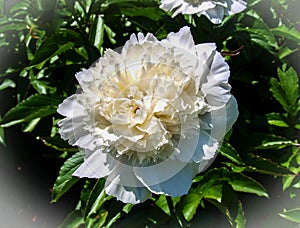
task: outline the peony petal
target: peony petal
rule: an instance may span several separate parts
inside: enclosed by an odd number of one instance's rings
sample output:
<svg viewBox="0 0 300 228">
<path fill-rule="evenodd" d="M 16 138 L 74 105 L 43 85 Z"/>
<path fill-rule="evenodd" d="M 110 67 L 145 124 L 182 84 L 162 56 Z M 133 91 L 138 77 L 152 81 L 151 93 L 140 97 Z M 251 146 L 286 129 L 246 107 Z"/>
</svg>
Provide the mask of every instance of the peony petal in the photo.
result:
<svg viewBox="0 0 300 228">
<path fill-rule="evenodd" d="M 114 161 L 108 157 L 110 157 L 111 156 L 101 150 L 98 150 L 94 152 L 85 152 L 85 154 L 90 153 L 92 154 L 83 162 L 83 163 L 73 174 L 73 176 L 76 176 L 81 178 L 85 177 L 92 178 L 101 178 L 105 177 L 109 175 L 114 165 Z"/>
<path fill-rule="evenodd" d="M 233 14 L 241 12 L 246 9 L 246 7 L 247 3 L 241 0 L 232 0 L 232 3 L 231 8 L 229 12 L 231 13 L 229 14 Z"/>
<path fill-rule="evenodd" d="M 62 115 L 68 117 L 78 117 L 82 116 L 82 117 L 86 116 L 84 109 L 85 109 L 82 105 L 78 103 L 77 98 L 78 100 L 78 94 L 75 94 L 65 99 L 58 107 L 58 108 L 57 112 Z M 75 109 L 76 111 L 76 112 L 74 111 Z"/>
<path fill-rule="evenodd" d="M 168 172 L 167 168 L 174 168 L 172 167 L 164 167 L 165 170 L 157 169 L 156 167 L 149 173 L 147 169 L 145 170 L 141 169 L 135 170 L 137 176 L 140 181 L 152 192 L 158 194 L 164 194 L 175 197 L 187 194 L 192 183 L 192 180 L 195 174 L 195 171 L 192 165 L 188 164 L 184 164 L 180 163 L 180 168 L 177 172 L 172 175 L 167 179 L 163 181 L 159 178 L 167 172 Z M 171 165 L 176 166 L 175 161 Z M 150 185 L 155 182 L 157 184 Z"/>
<path fill-rule="evenodd" d="M 172 46 L 174 46 L 184 50 L 196 56 L 195 48 L 195 44 L 192 36 L 190 30 L 190 28 L 186 26 L 185 26 L 178 31 L 180 32 L 175 33 L 173 32 L 169 33 L 166 39 L 165 39 L 161 41 Z"/>
<path fill-rule="evenodd" d="M 107 194 L 115 196 L 119 200 L 125 203 L 134 203 L 134 204 L 142 202 L 151 197 L 151 194 L 137 178 L 133 171 L 133 167 L 116 161 L 115 165 L 113 170 L 108 177 L 105 186 L 105 190 Z"/>
<path fill-rule="evenodd" d="M 150 198 L 152 194 L 151 193 L 147 188 L 143 187 L 132 187 L 116 184 L 112 182 L 107 181 L 106 183 L 105 190 L 106 194 L 111 195 L 116 197 L 116 198 L 124 203 L 128 203 L 135 204 L 141 203 Z"/>
</svg>

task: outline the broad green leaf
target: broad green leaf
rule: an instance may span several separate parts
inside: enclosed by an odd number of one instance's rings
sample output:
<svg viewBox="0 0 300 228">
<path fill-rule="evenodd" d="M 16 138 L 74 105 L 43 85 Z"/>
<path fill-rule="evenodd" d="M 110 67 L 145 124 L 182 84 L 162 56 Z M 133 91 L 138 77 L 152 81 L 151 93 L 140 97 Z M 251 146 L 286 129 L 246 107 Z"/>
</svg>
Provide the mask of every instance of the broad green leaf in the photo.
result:
<svg viewBox="0 0 300 228">
<path fill-rule="evenodd" d="M 50 115 L 56 113 L 58 105 L 62 102 L 63 98 L 59 95 L 53 95 L 35 94 L 23 101 L 18 104 L 6 113 L 0 123 L 2 127 L 9 127 L 13 125 L 25 122 L 28 122 L 32 120 Z"/>
<path fill-rule="evenodd" d="M 255 20 L 252 27 L 242 28 L 238 28 L 238 30 L 248 32 L 251 38 L 251 41 L 255 43 L 265 49 L 271 53 L 274 53 L 274 50 L 278 49 L 278 45 L 276 40 L 272 32 L 268 26 L 264 23 L 262 19 L 255 19 Z"/>
<path fill-rule="evenodd" d="M 269 197 L 267 192 L 265 188 L 259 183 L 255 180 L 247 176 L 240 173 L 231 173 L 229 176 L 230 180 L 229 183 L 235 191 L 250 193 L 256 194 L 256 195 L 260 196 Z"/>
<path fill-rule="evenodd" d="M 282 149 L 286 147 L 294 145 L 294 142 L 290 141 L 275 141 L 273 142 L 268 142 L 264 143 L 257 147 L 255 148 L 258 149 L 275 149 L 277 150 Z"/>
<path fill-rule="evenodd" d="M 161 19 L 163 13 L 159 8 L 147 7 L 135 7 L 133 8 L 121 8 L 121 14 L 123 14 L 127 16 L 134 17 L 140 16 L 144 17 L 148 17 L 150 19 L 154 21 Z"/>
<path fill-rule="evenodd" d="M 58 199 L 76 183 L 79 179 L 80 178 L 76 177 L 72 176 L 72 175 L 76 170 L 83 162 L 84 158 L 82 152 L 77 152 L 71 157 L 65 161 L 59 172 L 58 177 L 55 182 L 53 187 L 52 196 L 52 201 L 50 202 L 57 202 Z"/>
<path fill-rule="evenodd" d="M 280 213 L 279 214 L 279 215 L 288 220 L 293 222 L 300 223 L 300 208 L 294 208 L 296 209 L 287 210 Z"/>
<path fill-rule="evenodd" d="M 225 142 L 224 141 L 220 149 L 219 150 L 220 154 L 234 162 L 240 165 L 242 165 L 244 164 L 243 160 L 242 160 L 237 152 L 229 143 Z"/>
<path fill-rule="evenodd" d="M 165 195 L 162 194 L 155 203 L 158 207 L 162 209 L 167 215 L 171 215 L 170 208 L 169 208 L 167 200 Z"/>
<path fill-rule="evenodd" d="M 10 87 L 11 88 L 15 88 L 16 86 L 15 82 L 13 80 L 9 79 L 5 79 L 1 84 L 0 87 L 0 91 Z"/>
<path fill-rule="evenodd" d="M 41 118 L 37 118 L 32 120 L 28 123 L 27 123 L 25 127 L 22 126 L 22 131 L 25 132 L 29 132 L 33 131 L 35 127 L 39 122 Z"/>
<path fill-rule="evenodd" d="M 103 179 L 99 179 L 94 186 L 90 194 L 86 204 L 84 218 L 89 217 L 94 214 L 98 212 L 98 210 L 105 201 L 106 195 L 104 190 L 104 186 L 105 180 Z"/>
<path fill-rule="evenodd" d="M 284 191 L 290 187 L 293 182 L 294 178 L 295 180 L 296 175 L 287 175 L 283 177 L 282 180 L 282 185 L 283 191 Z"/>
<path fill-rule="evenodd" d="M 281 60 L 294 53 L 298 51 L 299 49 L 300 48 L 296 48 L 292 49 L 286 46 L 282 47 L 281 47 L 278 54 L 279 59 L 281 59 Z"/>
<path fill-rule="evenodd" d="M 80 210 L 74 210 L 76 211 L 72 211 L 59 227 L 60 228 L 78 228 L 82 226 L 80 225 L 84 225 L 84 220 Z"/>
<path fill-rule="evenodd" d="M 208 199 L 213 199 L 219 202 L 223 201 L 222 200 L 223 188 L 223 183 L 219 181 L 210 181 L 205 188 L 205 189 L 202 194 L 203 194 L 203 198 Z"/>
<path fill-rule="evenodd" d="M 264 158 L 260 156 L 251 154 L 247 154 L 244 159 L 246 164 L 247 164 L 247 168 L 246 171 L 256 172 L 265 174 L 274 175 L 280 175 L 293 174 L 288 169 L 274 162 L 269 159 Z"/>
<path fill-rule="evenodd" d="M 280 26 L 276 27 L 270 30 L 272 31 L 274 35 L 289 39 L 290 40 L 292 40 L 298 43 L 300 43 L 300 33 L 296 28 L 292 27 L 290 27 L 290 28 L 283 24 Z"/>
<path fill-rule="evenodd" d="M 286 111 L 291 114 L 295 116 L 297 114 L 295 111 L 297 108 L 297 101 L 299 96 L 298 89 L 298 78 L 297 74 L 294 69 L 290 67 L 290 68 L 287 69 L 286 65 L 283 65 L 283 69 L 278 68 L 278 71 L 279 81 L 274 78 L 272 78 L 270 82 L 271 86 L 270 90 L 273 94 L 273 95 Z"/>
<path fill-rule="evenodd" d="M 288 123 L 287 123 L 284 121 L 288 118 L 284 115 L 279 113 L 270 113 L 266 115 L 267 119 L 269 124 L 274 126 L 281 127 L 289 127 Z"/>
<path fill-rule="evenodd" d="M 95 19 L 95 20 L 92 27 L 91 32 L 90 38 L 92 41 L 93 45 L 99 49 L 99 51 L 101 47 L 102 47 L 104 35 L 104 21 L 102 17 L 102 15 L 98 15 Z"/>
<path fill-rule="evenodd" d="M 0 34 L 5 32 L 8 31 L 17 31 L 26 29 L 26 23 L 23 22 L 25 21 L 14 20 L 1 18 L 0 23 Z"/>
<path fill-rule="evenodd" d="M 280 80 L 280 84 L 284 91 L 288 100 L 290 105 L 295 106 L 299 95 L 298 86 L 299 81 L 298 76 L 296 71 L 291 67 L 287 69 L 285 64 L 282 71 L 279 67 L 278 70 L 278 75 Z"/>
<path fill-rule="evenodd" d="M 234 221 L 228 208 L 224 205 L 214 200 L 212 200 L 208 199 L 207 201 L 214 205 L 214 206 L 220 210 L 227 219 L 227 220 L 231 226 L 232 228 L 234 224 Z"/>
<path fill-rule="evenodd" d="M 72 48 L 75 44 L 72 42 L 68 42 L 64 44 L 60 45 L 59 44 L 59 40 L 55 40 L 58 38 L 50 37 L 43 42 L 36 52 L 34 56 L 34 58 L 30 64 L 32 66 L 36 65 L 49 60 L 53 57 L 58 55 Z"/>
<path fill-rule="evenodd" d="M 195 214 L 198 207 L 200 203 L 202 198 L 202 194 L 197 193 L 193 192 L 191 193 L 190 193 L 183 198 L 183 203 L 182 212 L 186 220 L 189 221 L 192 219 Z"/>
<path fill-rule="evenodd" d="M 245 228 L 246 226 L 246 219 L 243 209 L 242 204 L 239 200 L 237 203 L 237 215 L 235 221 L 236 228 Z"/>
</svg>

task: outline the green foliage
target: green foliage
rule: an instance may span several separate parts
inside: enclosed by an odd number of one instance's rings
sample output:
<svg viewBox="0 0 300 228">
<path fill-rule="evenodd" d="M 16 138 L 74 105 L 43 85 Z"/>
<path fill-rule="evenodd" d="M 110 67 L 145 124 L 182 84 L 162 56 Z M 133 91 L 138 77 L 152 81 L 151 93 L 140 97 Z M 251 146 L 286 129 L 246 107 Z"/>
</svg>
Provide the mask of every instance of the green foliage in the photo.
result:
<svg viewBox="0 0 300 228">
<path fill-rule="evenodd" d="M 21 130 L 34 136 L 46 146 L 57 152 L 48 156 L 57 159 L 66 159 L 59 172 L 52 191 L 52 203 L 56 202 L 75 187 L 81 190 L 79 203 L 64 221 L 60 227 L 152 227 L 156 226 L 181 227 L 197 226 L 203 219 L 203 212 L 214 220 L 214 212 L 209 211 L 209 206 L 215 207 L 227 220 L 231 227 L 247 227 L 247 213 L 243 211 L 248 205 L 243 200 L 244 195 L 249 194 L 274 200 L 264 181 L 265 175 L 271 176 L 282 182 L 282 189 L 292 197 L 271 217 L 277 220 L 277 214 L 288 220 L 299 223 L 300 157 L 299 131 L 300 127 L 299 66 L 292 61 L 293 57 L 299 55 L 300 39 L 299 25 L 300 21 L 298 15 L 289 14 L 297 4 L 297 0 L 249 0 L 247 9 L 239 14 L 226 17 L 221 24 L 215 25 L 202 16 L 179 16 L 173 17 L 159 9 L 159 1 L 115 0 L 76 1 L 24 0 L 10 7 L 5 7 L 8 1 L 2 0 L 0 4 L 0 41 L 1 55 L 8 58 L 0 58 L 0 92 L 4 94 L 8 92 L 13 94 L 16 105 L 7 111 L 2 109 L 0 124 L 0 144 L 5 145 L 5 129 L 21 123 Z M 109 48 L 116 48 L 124 45 L 132 33 L 141 32 L 145 34 L 149 31 L 161 40 L 170 32 L 178 31 L 184 24 L 190 27 L 196 43 L 215 42 L 230 66 L 231 76 L 232 92 L 238 100 L 240 116 L 231 133 L 227 136 L 220 149 L 220 153 L 211 168 L 195 177 L 193 184 L 188 194 L 182 197 L 155 196 L 140 205 L 124 204 L 105 194 L 104 187 L 104 179 L 79 181 L 71 175 L 83 161 L 82 153 L 61 139 L 58 133 L 57 122 L 62 118 L 57 113 L 57 108 L 64 98 L 77 90 L 77 83 L 74 76 L 80 69 L 89 67 Z M 296 209 L 283 210 L 291 207 Z"/>
<path fill-rule="evenodd" d="M 61 168 L 57 179 L 54 184 L 52 192 L 52 202 L 55 202 L 67 191 L 77 182 L 79 178 L 72 176 L 73 172 L 80 166 L 83 161 L 83 157 L 82 152 L 77 152 L 71 157 L 67 160 Z"/>
</svg>

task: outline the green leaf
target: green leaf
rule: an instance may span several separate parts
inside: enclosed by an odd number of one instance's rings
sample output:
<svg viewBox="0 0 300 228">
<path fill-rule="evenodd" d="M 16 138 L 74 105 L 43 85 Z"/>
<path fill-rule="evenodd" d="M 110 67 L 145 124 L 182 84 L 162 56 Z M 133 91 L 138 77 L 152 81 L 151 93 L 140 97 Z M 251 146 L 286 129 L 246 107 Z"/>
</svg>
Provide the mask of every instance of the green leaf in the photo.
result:
<svg viewBox="0 0 300 228">
<path fill-rule="evenodd" d="M 59 103 L 61 103 L 63 99 L 64 98 L 58 95 L 53 95 L 35 94 L 23 101 L 18 104 L 6 113 L 2 120 L 0 122 L 1 126 L 4 127 L 9 127 L 13 125 L 25 122 L 28 122 L 37 118 L 45 117 L 46 116 L 56 113 L 57 108 Z"/>
<path fill-rule="evenodd" d="M 283 212 L 279 213 L 279 215 L 288 220 L 293 222 L 300 223 L 300 208 L 294 208 L 296 209 L 287 210 Z"/>
<path fill-rule="evenodd" d="M 283 65 L 282 70 L 279 67 L 278 70 L 279 81 L 274 78 L 272 78 L 270 82 L 271 86 L 270 90 L 273 94 L 273 95 L 282 106 L 287 112 L 294 115 L 294 117 L 297 113 L 295 112 L 297 108 L 297 102 L 299 94 L 298 93 L 298 78 L 297 74 L 294 69 L 290 67 L 290 68 L 287 69 L 286 65 Z"/>
<path fill-rule="evenodd" d="M 285 64 L 282 71 L 279 67 L 278 70 L 278 75 L 280 80 L 280 84 L 286 95 L 288 101 L 290 105 L 295 106 L 299 95 L 298 86 L 299 81 L 298 78 L 297 72 L 291 67 L 287 69 Z"/>
<path fill-rule="evenodd" d="M 84 225 L 84 220 L 81 214 L 81 211 L 79 210 L 74 210 L 76 211 L 72 211 L 59 227 L 60 228 L 78 228 L 82 225 Z"/>
<path fill-rule="evenodd" d="M 134 17 L 142 16 L 143 17 L 147 17 L 152 20 L 155 21 L 161 19 L 163 13 L 159 8 L 149 7 L 135 7 L 133 8 L 121 8 L 121 14 L 123 14 L 127 16 Z"/>
<path fill-rule="evenodd" d="M 102 179 L 97 180 L 97 181 L 89 195 L 85 209 L 84 218 L 89 217 L 94 214 L 98 212 L 98 210 L 105 201 L 106 197 L 106 195 L 104 189 L 104 185 L 105 181 L 106 180 Z"/>
<path fill-rule="evenodd" d="M 289 188 L 293 182 L 294 178 L 295 180 L 296 175 L 287 175 L 283 177 L 282 182 L 282 186 L 284 192 L 287 188 Z"/>
<path fill-rule="evenodd" d="M 255 148 L 258 149 L 278 149 L 276 150 L 282 149 L 286 147 L 294 145 L 294 142 L 290 141 L 275 141 L 273 142 L 268 142 L 264 143 L 257 147 Z"/>
<path fill-rule="evenodd" d="M 102 15 L 98 15 L 95 20 L 92 27 L 91 32 L 90 38 L 92 41 L 93 45 L 99 49 L 99 51 L 101 47 L 102 47 L 104 35 L 104 21 L 102 17 Z"/>
<path fill-rule="evenodd" d="M 286 25 L 282 24 L 282 25 L 272 29 L 270 30 L 272 31 L 274 35 L 289 39 L 290 40 L 292 40 L 298 43 L 300 43 L 300 32 L 293 27 L 289 28 Z"/>
<path fill-rule="evenodd" d="M 165 195 L 162 194 L 155 203 L 158 207 L 162 209 L 167 215 L 171 215 L 170 208 L 169 208 L 167 200 Z"/>
<path fill-rule="evenodd" d="M 43 144 L 49 147 L 59 151 L 77 152 L 78 152 L 78 148 L 76 147 L 72 147 L 64 140 L 62 140 L 60 136 L 57 135 L 53 137 L 48 137 L 38 138 L 39 140 L 40 138 L 43 143 Z"/>
<path fill-rule="evenodd" d="M 230 180 L 228 183 L 230 184 L 235 191 L 250 193 L 256 194 L 256 195 L 260 196 L 269 197 L 267 192 L 265 188 L 259 183 L 255 180 L 243 174 L 239 173 L 231 173 L 229 176 Z"/>
<path fill-rule="evenodd" d="M 34 56 L 34 58 L 30 64 L 30 66 L 33 66 L 49 60 L 53 57 L 58 55 L 70 49 L 75 46 L 74 42 L 68 42 L 62 45 L 59 45 L 59 41 L 55 38 L 53 37 L 49 37 L 42 43 L 36 52 Z"/>
<path fill-rule="evenodd" d="M 253 17 L 254 21 L 255 20 L 252 27 L 240 28 L 238 28 L 239 31 L 243 31 L 248 32 L 251 38 L 251 41 L 255 43 L 265 49 L 271 53 L 274 53 L 274 50 L 278 49 L 278 45 L 276 40 L 270 28 L 264 23 L 262 19 L 257 19 Z"/>
<path fill-rule="evenodd" d="M 0 91 L 10 87 L 11 88 L 15 88 L 16 86 L 15 82 L 13 80 L 9 79 L 5 79 L 1 84 L 0 87 Z"/>
<path fill-rule="evenodd" d="M 239 228 L 245 228 L 246 226 L 246 219 L 243 209 L 242 204 L 239 200 L 238 202 L 237 209 L 237 215 L 235 221 L 236 226 L 234 227 Z"/>
<path fill-rule="evenodd" d="M 190 193 L 183 198 L 183 203 L 182 212 L 186 220 L 189 221 L 192 219 L 195 214 L 198 207 L 201 201 L 202 197 L 202 195 L 194 192 L 195 193 L 191 192 L 193 193 Z"/>
<path fill-rule="evenodd" d="M 224 141 L 220 149 L 219 150 L 220 154 L 234 162 L 240 165 L 242 165 L 244 164 L 243 160 L 242 160 L 237 152 L 229 143 L 225 142 Z"/>
<path fill-rule="evenodd" d="M 76 170 L 83 162 L 84 160 L 82 152 L 77 152 L 71 157 L 65 161 L 59 172 L 58 177 L 55 182 L 53 187 L 52 196 L 52 201 L 50 202 L 57 202 L 58 199 L 76 183 L 76 182 L 80 179 L 71 175 L 76 171 Z"/>
<path fill-rule="evenodd" d="M 6 146 L 5 139 L 5 135 L 4 128 L 0 126 L 0 144 L 3 144 L 1 145 Z M 1 120 L 1 115 L 0 117 L 0 122 Z"/>
<path fill-rule="evenodd" d="M 256 172 L 265 174 L 274 175 L 280 175 L 293 174 L 286 168 L 274 162 L 269 159 L 264 158 L 260 156 L 251 154 L 247 154 L 244 159 L 246 164 L 248 165 L 246 171 Z"/>
<path fill-rule="evenodd" d="M 285 121 L 287 117 L 282 114 L 278 113 L 270 113 L 266 115 L 267 119 L 269 124 L 274 126 L 281 127 L 289 127 L 288 123 L 285 122 L 287 121 Z"/>
</svg>

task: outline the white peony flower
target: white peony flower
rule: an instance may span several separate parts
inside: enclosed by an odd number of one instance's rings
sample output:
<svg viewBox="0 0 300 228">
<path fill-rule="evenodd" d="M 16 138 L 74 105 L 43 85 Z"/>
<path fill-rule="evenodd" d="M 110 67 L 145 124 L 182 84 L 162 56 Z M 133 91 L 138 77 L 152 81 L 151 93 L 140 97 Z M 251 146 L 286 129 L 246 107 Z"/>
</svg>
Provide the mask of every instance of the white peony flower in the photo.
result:
<svg viewBox="0 0 300 228">
<path fill-rule="evenodd" d="M 59 122 L 61 137 L 84 150 L 85 162 L 75 172 L 73 176 L 93 178 L 106 178 L 105 190 L 107 194 L 112 195 L 126 203 L 138 203 L 144 201 L 150 197 L 152 193 L 173 196 L 180 196 L 187 193 L 191 185 L 194 176 L 205 169 L 210 162 L 214 159 L 223 137 L 232 126 L 238 115 L 237 104 L 230 92 L 231 87 L 228 83 L 229 73 L 229 68 L 224 59 L 216 50 L 216 45 L 211 43 L 195 45 L 189 27 L 184 27 L 177 33 L 170 33 L 166 39 L 159 41 L 151 34 L 144 35 L 140 33 L 137 36 L 133 34 L 119 53 L 108 49 L 95 65 L 76 74 L 81 89 L 78 93 L 66 98 L 57 111 L 66 118 Z"/>
<path fill-rule="evenodd" d="M 211 21 L 216 24 L 221 23 L 224 15 L 230 15 L 238 13 L 242 11 L 246 8 L 246 3 L 242 0 L 161 0 L 160 8 L 168 12 L 173 12 L 173 17 L 181 13 L 183 14 L 192 15 L 190 14 L 204 15 Z"/>
</svg>

